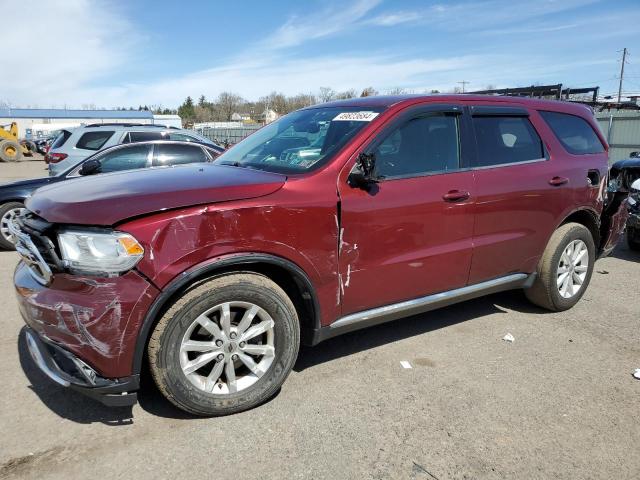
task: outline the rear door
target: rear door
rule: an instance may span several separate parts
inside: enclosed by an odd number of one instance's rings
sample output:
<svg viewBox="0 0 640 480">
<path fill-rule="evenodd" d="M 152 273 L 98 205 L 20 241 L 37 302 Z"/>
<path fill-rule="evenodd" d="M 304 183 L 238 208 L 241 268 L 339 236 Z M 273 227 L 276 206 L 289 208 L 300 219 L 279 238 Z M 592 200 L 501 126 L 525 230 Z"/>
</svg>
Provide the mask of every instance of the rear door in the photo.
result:
<svg viewBox="0 0 640 480">
<path fill-rule="evenodd" d="M 475 213 L 474 250 L 469 279 L 469 285 L 517 272 L 533 272 L 560 215 L 572 204 L 572 196 L 562 172 L 561 159 L 552 159 L 538 132 L 543 127 L 542 120 L 535 111 L 519 107 L 498 107 L 494 105 L 476 105 L 471 107 L 472 122 L 476 140 L 477 154 L 474 163 L 477 200 Z"/>
<path fill-rule="evenodd" d="M 353 187 L 342 181 L 338 186 L 341 203 L 339 258 L 339 282 L 343 315 L 461 287 L 466 285 L 472 254 L 474 187 L 473 172 L 467 168 L 468 149 L 464 148 L 465 129 L 462 108 L 456 104 L 414 108 L 403 114 L 382 131 L 363 151 L 375 154 L 377 173 L 385 177 L 369 191 Z"/>
</svg>

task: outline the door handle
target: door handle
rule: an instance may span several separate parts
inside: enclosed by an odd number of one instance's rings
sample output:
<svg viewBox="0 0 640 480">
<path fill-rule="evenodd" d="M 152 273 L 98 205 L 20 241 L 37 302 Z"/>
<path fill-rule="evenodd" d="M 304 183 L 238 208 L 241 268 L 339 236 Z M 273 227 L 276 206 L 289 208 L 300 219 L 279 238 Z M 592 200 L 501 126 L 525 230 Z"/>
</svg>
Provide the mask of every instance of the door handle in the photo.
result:
<svg viewBox="0 0 640 480">
<path fill-rule="evenodd" d="M 569 179 L 564 177 L 556 176 L 549 180 L 549 184 L 553 186 L 560 186 L 568 183 Z"/>
<path fill-rule="evenodd" d="M 470 193 L 466 191 L 452 190 L 443 195 L 443 200 L 447 202 L 458 202 L 467 200 L 470 196 Z"/>
</svg>

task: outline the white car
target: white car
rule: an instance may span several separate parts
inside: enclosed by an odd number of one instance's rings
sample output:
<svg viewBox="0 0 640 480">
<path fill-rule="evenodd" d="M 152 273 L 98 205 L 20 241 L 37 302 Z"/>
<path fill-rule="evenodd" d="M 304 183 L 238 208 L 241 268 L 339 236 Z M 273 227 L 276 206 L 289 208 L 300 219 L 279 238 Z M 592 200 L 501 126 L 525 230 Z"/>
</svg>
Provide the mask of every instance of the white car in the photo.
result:
<svg viewBox="0 0 640 480">
<path fill-rule="evenodd" d="M 71 129 L 63 129 L 52 144 L 45 158 L 45 162 L 49 165 L 49 175 L 53 176 L 68 170 L 89 156 L 105 148 L 120 144 L 133 143 L 145 141 L 162 140 L 187 141 L 205 145 L 222 153 L 225 149 L 193 131 L 167 127 L 163 125 L 151 125 L 124 123 L 107 123 L 103 124 L 94 124 Z"/>
</svg>

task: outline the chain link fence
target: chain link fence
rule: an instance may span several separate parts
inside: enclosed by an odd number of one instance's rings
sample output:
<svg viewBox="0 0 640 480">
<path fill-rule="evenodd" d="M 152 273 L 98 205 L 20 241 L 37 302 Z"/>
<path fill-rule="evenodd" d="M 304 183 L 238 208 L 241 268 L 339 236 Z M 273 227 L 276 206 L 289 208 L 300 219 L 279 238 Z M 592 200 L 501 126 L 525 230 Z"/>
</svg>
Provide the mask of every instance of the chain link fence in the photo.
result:
<svg viewBox="0 0 640 480">
<path fill-rule="evenodd" d="M 204 127 L 195 129 L 196 132 L 213 141 L 221 145 L 232 145 L 237 143 L 252 133 L 261 128 L 261 125 L 245 125 L 240 127 Z"/>
</svg>

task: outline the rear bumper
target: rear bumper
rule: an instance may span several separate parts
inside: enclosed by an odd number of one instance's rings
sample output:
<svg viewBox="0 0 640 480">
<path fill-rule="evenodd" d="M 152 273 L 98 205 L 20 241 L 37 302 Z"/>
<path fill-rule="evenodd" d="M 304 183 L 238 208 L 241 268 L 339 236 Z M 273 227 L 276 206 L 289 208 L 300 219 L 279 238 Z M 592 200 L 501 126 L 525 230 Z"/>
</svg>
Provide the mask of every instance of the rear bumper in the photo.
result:
<svg viewBox="0 0 640 480">
<path fill-rule="evenodd" d="M 625 226 L 629 215 L 626 194 L 614 201 L 607 211 L 603 214 L 601 230 L 602 235 L 601 251 L 599 257 L 606 257 L 612 252 L 624 234 Z"/>
<path fill-rule="evenodd" d="M 25 333 L 27 347 L 34 362 L 47 377 L 59 385 L 79 392 L 101 402 L 108 406 L 127 406 L 134 405 L 137 401 L 137 395 L 136 391 L 139 387 L 139 375 L 116 379 L 107 379 L 98 375 L 96 371 L 70 352 L 51 342 L 45 341 L 32 329 L 27 327 Z"/>
</svg>

